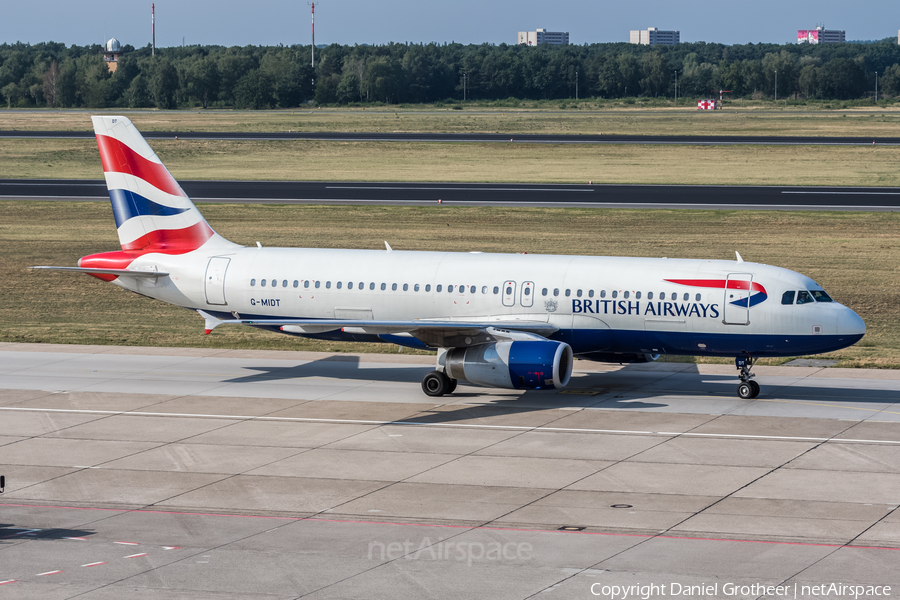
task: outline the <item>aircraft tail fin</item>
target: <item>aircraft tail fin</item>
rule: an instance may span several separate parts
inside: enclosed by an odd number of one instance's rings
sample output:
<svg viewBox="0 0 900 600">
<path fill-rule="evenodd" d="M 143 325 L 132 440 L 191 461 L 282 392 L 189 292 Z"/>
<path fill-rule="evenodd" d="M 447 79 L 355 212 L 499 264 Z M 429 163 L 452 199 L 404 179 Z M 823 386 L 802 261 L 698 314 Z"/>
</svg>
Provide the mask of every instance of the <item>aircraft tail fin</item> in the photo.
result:
<svg viewBox="0 0 900 600">
<path fill-rule="evenodd" d="M 93 116 L 92 120 L 117 227 L 120 243 L 123 251 L 140 252 L 159 252 L 169 254 L 184 254 L 211 243 L 232 244 L 213 231 L 191 200 L 175 180 L 129 119 L 121 116 Z"/>
</svg>

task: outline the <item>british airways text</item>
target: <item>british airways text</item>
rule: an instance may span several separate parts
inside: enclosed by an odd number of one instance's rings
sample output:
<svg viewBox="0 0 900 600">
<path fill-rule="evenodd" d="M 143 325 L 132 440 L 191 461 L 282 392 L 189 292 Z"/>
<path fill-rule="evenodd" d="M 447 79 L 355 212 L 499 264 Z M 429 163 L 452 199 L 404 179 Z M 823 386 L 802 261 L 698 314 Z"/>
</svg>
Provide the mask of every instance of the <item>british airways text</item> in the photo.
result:
<svg viewBox="0 0 900 600">
<path fill-rule="evenodd" d="M 608 300 L 572 299 L 572 313 L 583 313 L 625 315 L 684 316 L 694 316 L 704 318 L 718 318 L 720 315 L 717 304 L 662 302 L 644 302 L 642 311 L 642 301 L 616 300 Z"/>
</svg>

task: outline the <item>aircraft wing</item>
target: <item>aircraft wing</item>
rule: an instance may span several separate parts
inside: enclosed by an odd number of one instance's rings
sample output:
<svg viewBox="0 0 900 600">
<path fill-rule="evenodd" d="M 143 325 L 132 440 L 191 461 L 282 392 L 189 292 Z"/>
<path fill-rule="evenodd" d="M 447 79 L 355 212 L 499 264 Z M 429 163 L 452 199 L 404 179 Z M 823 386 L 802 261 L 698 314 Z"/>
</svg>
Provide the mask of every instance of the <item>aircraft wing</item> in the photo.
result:
<svg viewBox="0 0 900 600">
<path fill-rule="evenodd" d="M 155 271 L 147 271 L 107 268 L 91 268 L 73 267 L 51 266 L 34 266 L 28 268 L 35 269 L 52 270 L 76 272 L 91 274 L 102 274 L 120 276 L 126 276 L 142 278 L 167 276 L 170 273 Z"/>
<path fill-rule="evenodd" d="M 347 333 L 377 335 L 408 334 L 431 346 L 440 347 L 458 347 L 484 344 L 499 340 L 516 338 L 521 340 L 523 335 L 546 337 L 556 332 L 559 328 L 546 322 L 521 320 L 507 321 L 481 321 L 383 320 L 279 319 L 235 319 L 233 320 L 222 320 L 217 324 L 240 324 L 261 327 L 278 327 L 287 333 L 315 334 L 341 330 Z M 207 330 L 211 324 L 207 321 Z"/>
</svg>

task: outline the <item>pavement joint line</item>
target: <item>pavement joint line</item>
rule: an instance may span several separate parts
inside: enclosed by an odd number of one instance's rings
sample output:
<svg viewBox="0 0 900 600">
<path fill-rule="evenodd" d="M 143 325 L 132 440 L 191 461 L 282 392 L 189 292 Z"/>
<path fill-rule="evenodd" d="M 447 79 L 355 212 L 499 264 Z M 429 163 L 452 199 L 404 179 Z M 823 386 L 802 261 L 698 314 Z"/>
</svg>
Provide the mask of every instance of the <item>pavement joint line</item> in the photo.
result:
<svg viewBox="0 0 900 600">
<path fill-rule="evenodd" d="M 845 406 L 811 402 L 791 400 L 767 399 L 755 399 L 760 402 L 769 402 L 784 403 L 799 404 L 832 408 L 854 410 L 862 410 L 882 414 L 900 414 L 900 412 L 873 409 L 862 407 Z"/>
<path fill-rule="evenodd" d="M 617 430 L 569 428 L 533 426 L 497 425 L 442 423 L 399 421 L 386 421 L 343 419 L 227 415 L 125 411 L 111 411 L 76 409 L 60 409 L 21 407 L 0 407 L 0 411 L 47 412 L 120 415 L 180 417 L 189 418 L 205 418 L 229 420 L 244 420 L 297 422 L 414 426 L 508 430 L 521 431 L 547 431 L 581 433 L 597 433 L 639 435 L 680 436 L 730 438 L 797 441 L 826 442 L 868 443 L 900 445 L 900 440 L 783 436 L 719 433 Z"/>
</svg>

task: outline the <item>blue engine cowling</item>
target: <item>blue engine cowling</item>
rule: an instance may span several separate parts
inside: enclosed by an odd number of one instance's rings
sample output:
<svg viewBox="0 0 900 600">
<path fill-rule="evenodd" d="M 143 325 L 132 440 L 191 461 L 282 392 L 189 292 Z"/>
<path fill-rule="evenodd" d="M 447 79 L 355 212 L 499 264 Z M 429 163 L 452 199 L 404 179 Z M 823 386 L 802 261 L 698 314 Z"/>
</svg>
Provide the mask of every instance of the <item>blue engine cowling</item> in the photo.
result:
<svg viewBox="0 0 900 600">
<path fill-rule="evenodd" d="M 549 341 L 506 341 L 483 345 L 450 349 L 443 358 L 443 366 L 448 377 L 486 386 L 513 389 L 557 389 L 565 387 L 569 383 L 573 365 L 573 352 L 568 343 Z"/>
</svg>

